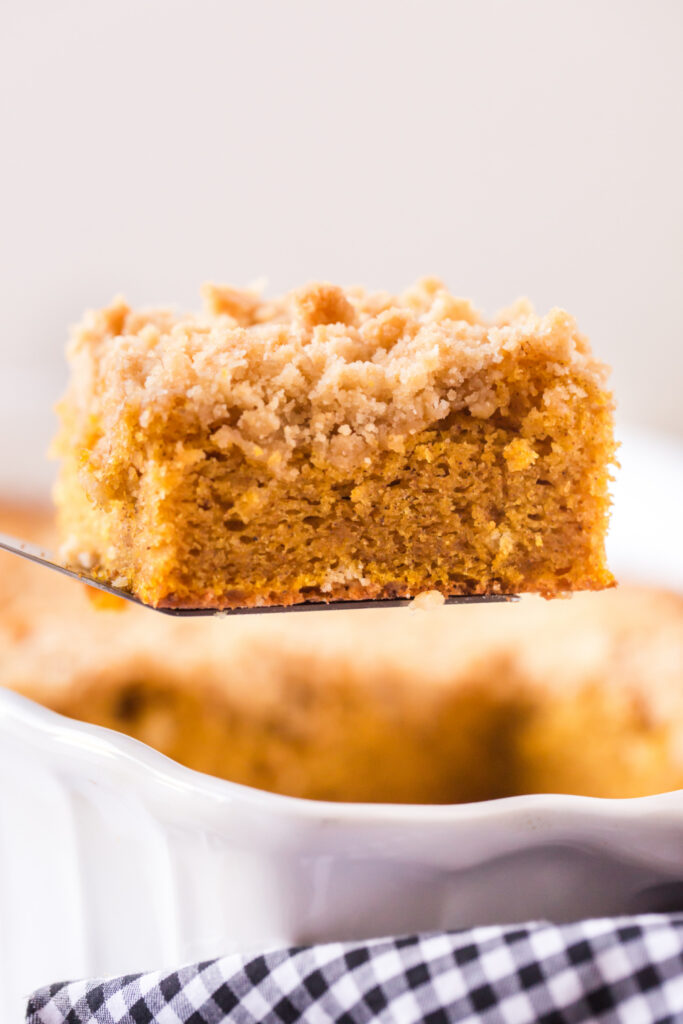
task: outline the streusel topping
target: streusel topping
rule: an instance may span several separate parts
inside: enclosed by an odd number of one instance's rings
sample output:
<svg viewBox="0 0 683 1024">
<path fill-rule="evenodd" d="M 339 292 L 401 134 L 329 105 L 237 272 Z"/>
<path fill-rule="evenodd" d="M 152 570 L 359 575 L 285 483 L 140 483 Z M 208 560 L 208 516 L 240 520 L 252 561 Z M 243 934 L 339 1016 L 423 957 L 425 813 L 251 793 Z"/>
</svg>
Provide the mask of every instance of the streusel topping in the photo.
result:
<svg viewBox="0 0 683 1024">
<path fill-rule="evenodd" d="M 257 292 L 210 284 L 203 287 L 205 310 L 199 314 L 179 314 L 167 310 L 133 311 L 121 298 L 104 310 L 88 313 L 73 334 L 68 353 L 74 370 L 68 402 L 81 419 L 73 433 L 105 446 L 110 454 L 126 442 L 126 432 L 183 440 L 198 434 L 209 436 L 218 450 L 238 446 L 250 460 L 267 462 L 274 473 L 286 472 L 295 449 L 307 447 L 313 456 L 344 468 L 364 462 L 371 447 L 402 451 L 406 438 L 437 424 L 453 412 L 467 409 L 472 416 L 485 419 L 507 408 L 511 393 L 506 373 L 511 361 L 552 365 L 559 378 L 542 401 L 562 404 L 576 395 L 576 376 L 600 384 L 606 375 L 570 316 L 559 308 L 539 317 L 524 300 L 488 322 L 465 300 L 454 297 L 440 281 L 427 277 L 399 296 L 315 283 L 273 300 L 262 299 Z"/>
</svg>

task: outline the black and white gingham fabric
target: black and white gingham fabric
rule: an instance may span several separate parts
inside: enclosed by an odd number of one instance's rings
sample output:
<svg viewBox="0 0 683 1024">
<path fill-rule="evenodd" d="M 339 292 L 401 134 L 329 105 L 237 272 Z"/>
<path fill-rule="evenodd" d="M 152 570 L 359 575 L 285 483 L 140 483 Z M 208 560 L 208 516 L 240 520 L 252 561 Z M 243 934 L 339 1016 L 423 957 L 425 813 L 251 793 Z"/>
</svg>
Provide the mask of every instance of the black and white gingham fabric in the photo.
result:
<svg viewBox="0 0 683 1024">
<path fill-rule="evenodd" d="M 636 1024 L 683 1022 L 683 914 L 589 920 L 561 926 L 542 923 L 523 925 L 480 927 L 465 931 L 433 933 L 352 943 L 330 943 L 269 952 L 258 956 L 229 956 L 175 970 L 52 985 L 36 992 L 29 1001 L 26 1024 L 291 1024 L 302 1021 L 312 1024 L 362 1024 L 373 1021 L 395 1024 L 469 1022 L 488 1024 L 578 1024 L 597 1021 Z"/>
</svg>

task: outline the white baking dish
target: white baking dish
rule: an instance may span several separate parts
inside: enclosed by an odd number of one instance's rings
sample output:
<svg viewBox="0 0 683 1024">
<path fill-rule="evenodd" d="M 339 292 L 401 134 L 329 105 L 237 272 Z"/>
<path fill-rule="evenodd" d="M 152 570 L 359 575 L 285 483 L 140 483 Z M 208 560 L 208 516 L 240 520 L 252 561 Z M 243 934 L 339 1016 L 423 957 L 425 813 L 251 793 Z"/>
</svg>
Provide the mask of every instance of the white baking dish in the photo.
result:
<svg viewBox="0 0 683 1024">
<path fill-rule="evenodd" d="M 545 917 L 561 920 L 676 905 L 683 909 L 683 792 L 639 799 L 611 801 L 564 796 L 531 796 L 460 806 L 380 806 L 324 803 L 276 796 L 195 773 L 121 734 L 67 720 L 13 693 L 0 692 L 0 1020 L 19 1024 L 26 992 L 46 981 L 143 969 L 274 945 Z"/>
</svg>

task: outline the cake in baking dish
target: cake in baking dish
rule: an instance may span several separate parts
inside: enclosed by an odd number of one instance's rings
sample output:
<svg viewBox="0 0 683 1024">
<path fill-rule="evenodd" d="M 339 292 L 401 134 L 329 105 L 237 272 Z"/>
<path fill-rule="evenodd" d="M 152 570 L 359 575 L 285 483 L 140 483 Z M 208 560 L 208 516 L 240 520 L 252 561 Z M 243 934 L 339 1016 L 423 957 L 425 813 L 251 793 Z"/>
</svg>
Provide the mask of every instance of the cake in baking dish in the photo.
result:
<svg viewBox="0 0 683 1024">
<path fill-rule="evenodd" d="M 605 384 L 606 372 L 569 315 L 559 309 L 539 317 L 523 302 L 489 322 L 434 279 L 426 279 L 399 296 L 315 283 L 270 302 L 251 292 L 216 286 L 205 287 L 206 310 L 198 315 L 133 311 L 122 301 L 85 317 L 70 342 L 71 383 L 60 407 L 62 470 L 56 494 L 66 556 L 155 606 L 219 608 L 413 596 L 429 589 L 447 595 L 536 591 L 544 595 L 613 585 L 604 552 L 610 465 L 614 457 L 612 400 Z"/>
<path fill-rule="evenodd" d="M 126 732 L 192 768 L 275 792 L 321 799 L 437 803 L 477 800 L 533 792 L 562 792 L 611 797 L 636 796 L 683 787 L 683 596 L 627 586 L 597 594 L 578 594 L 568 601 L 545 602 L 532 595 L 515 604 L 418 610 L 400 609 L 223 619 L 175 620 L 127 604 L 121 612 L 95 611 L 84 587 L 0 552 L 0 683 L 73 717 Z M 0 528 L 50 544 L 48 519 L 26 511 L 5 509 L 0 515 Z"/>
</svg>

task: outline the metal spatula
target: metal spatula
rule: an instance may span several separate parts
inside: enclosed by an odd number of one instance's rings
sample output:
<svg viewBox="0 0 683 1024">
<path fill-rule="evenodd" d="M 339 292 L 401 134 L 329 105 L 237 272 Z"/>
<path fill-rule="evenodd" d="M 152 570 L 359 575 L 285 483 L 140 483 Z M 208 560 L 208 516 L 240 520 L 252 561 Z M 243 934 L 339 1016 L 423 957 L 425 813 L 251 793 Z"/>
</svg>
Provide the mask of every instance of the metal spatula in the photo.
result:
<svg viewBox="0 0 683 1024">
<path fill-rule="evenodd" d="M 31 543 L 0 533 L 0 549 L 11 553 L 63 574 L 108 594 L 164 614 L 178 616 L 201 616 L 308 611 L 315 610 L 342 610 L 383 607 L 397 607 L 410 604 L 413 599 L 382 599 L 355 601 L 309 602 L 285 606 L 274 606 L 225 609 L 199 608 L 155 608 L 146 604 L 130 592 L 99 579 L 83 569 L 71 567 L 60 562 L 53 553 Z M 446 604 L 470 604 L 507 602 L 518 600 L 517 595 L 485 594 L 453 596 L 446 599 Z"/>
</svg>

